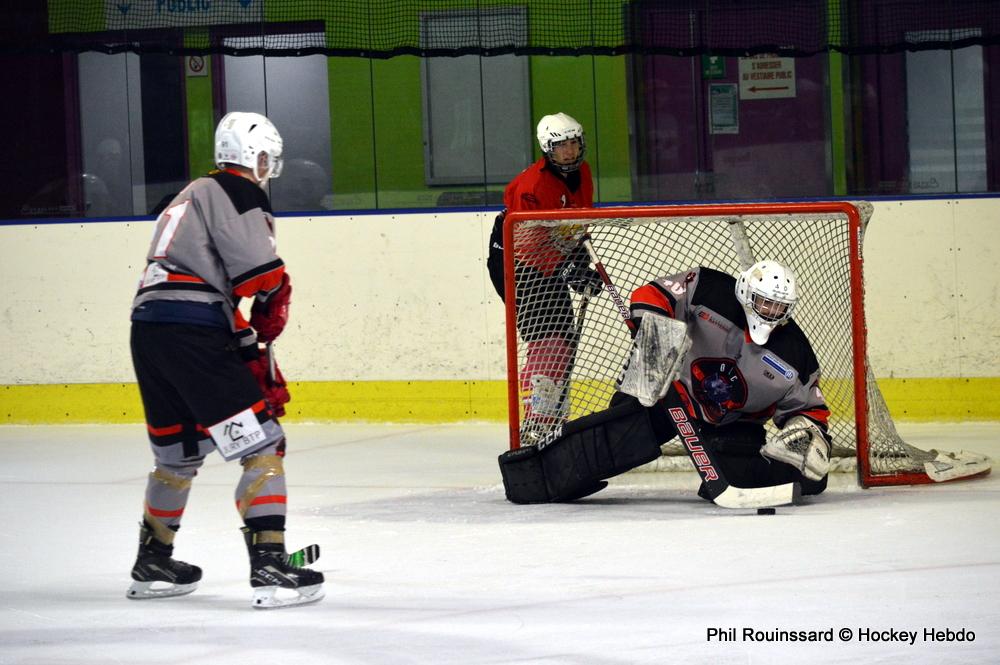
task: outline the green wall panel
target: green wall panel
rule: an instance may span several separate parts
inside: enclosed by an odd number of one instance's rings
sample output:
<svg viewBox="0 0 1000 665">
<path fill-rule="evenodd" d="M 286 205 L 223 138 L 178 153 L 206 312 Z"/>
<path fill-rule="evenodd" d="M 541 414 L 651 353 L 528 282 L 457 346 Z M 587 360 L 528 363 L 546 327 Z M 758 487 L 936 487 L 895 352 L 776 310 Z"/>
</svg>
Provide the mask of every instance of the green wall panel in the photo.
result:
<svg viewBox="0 0 1000 665">
<path fill-rule="evenodd" d="M 328 58 L 332 164 L 334 203 L 335 209 L 368 209 L 376 207 L 375 181 L 371 71 L 371 61 L 364 58 Z"/>
<path fill-rule="evenodd" d="M 625 101 L 625 57 L 589 57 L 534 57 L 531 64 L 533 117 L 536 122 L 543 115 L 559 112 L 568 113 L 583 124 L 588 142 L 588 161 L 593 169 L 595 181 L 595 202 L 628 201 L 631 197 L 627 111 Z"/>
<path fill-rule="evenodd" d="M 211 58 L 217 56 L 205 56 L 205 66 L 209 73 L 208 76 L 196 77 L 186 76 L 186 85 L 188 150 L 188 159 L 189 177 L 194 178 L 206 173 L 214 167 L 214 135 L 215 123 L 213 107 L 211 64 Z"/>
</svg>

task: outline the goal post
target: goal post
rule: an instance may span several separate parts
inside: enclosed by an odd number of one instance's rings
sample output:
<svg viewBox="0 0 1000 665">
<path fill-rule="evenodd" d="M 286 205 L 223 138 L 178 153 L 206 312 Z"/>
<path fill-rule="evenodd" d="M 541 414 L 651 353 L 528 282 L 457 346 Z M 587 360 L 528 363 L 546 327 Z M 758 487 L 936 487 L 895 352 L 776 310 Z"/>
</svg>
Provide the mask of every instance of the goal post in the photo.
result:
<svg viewBox="0 0 1000 665">
<path fill-rule="evenodd" d="M 867 202 L 829 202 L 718 204 L 618 207 L 508 213 L 504 222 L 505 280 L 506 306 L 509 431 L 511 449 L 559 424 L 606 408 L 631 346 L 626 307 L 632 291 L 658 277 L 704 265 L 733 275 L 759 259 L 770 258 L 789 265 L 797 273 L 800 299 L 793 317 L 810 339 L 822 370 L 820 384 L 830 410 L 837 470 L 855 470 L 862 487 L 929 483 L 987 474 L 991 462 L 981 455 L 917 449 L 899 437 L 868 362 L 864 306 L 863 237 L 873 208 Z M 567 287 L 571 271 L 593 264 L 598 258 L 607 289 L 599 295 Z M 689 468 L 678 446 L 678 462 L 653 462 L 651 468 Z M 591 254 L 581 251 L 587 238 Z"/>
</svg>

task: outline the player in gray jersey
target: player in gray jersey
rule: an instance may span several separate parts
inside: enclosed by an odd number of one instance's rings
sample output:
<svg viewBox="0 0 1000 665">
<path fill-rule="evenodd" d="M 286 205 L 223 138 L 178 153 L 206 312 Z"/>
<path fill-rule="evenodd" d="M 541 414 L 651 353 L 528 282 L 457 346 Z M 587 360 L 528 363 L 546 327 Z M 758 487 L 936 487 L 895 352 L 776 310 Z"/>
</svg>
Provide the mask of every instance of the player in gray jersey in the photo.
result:
<svg viewBox="0 0 1000 665">
<path fill-rule="evenodd" d="M 632 292 L 630 328 L 635 340 L 609 408 L 571 422 L 541 444 L 504 453 L 499 460 L 508 499 L 518 504 L 573 500 L 603 489 L 608 478 L 659 457 L 661 444 L 679 436 L 703 478 L 699 495 L 727 507 L 782 504 L 793 501 L 797 492 L 816 495 L 826 488 L 831 445 L 826 425 L 830 414 L 819 386 L 820 368 L 808 339 L 791 317 L 799 298 L 793 270 L 775 261 L 761 261 L 735 277 L 704 266 L 658 278 Z M 768 437 L 763 424 L 772 419 L 779 431 Z"/>
<path fill-rule="evenodd" d="M 274 125 L 261 114 L 236 112 L 225 115 L 215 131 L 215 158 L 219 169 L 193 181 L 160 213 L 132 309 L 131 350 L 155 463 L 147 483 L 138 552 L 127 597 L 137 599 L 179 595 L 192 592 L 201 578 L 200 568 L 172 558 L 174 537 L 179 527 L 193 479 L 209 453 L 217 449 L 226 460 L 238 460 L 243 470 L 234 495 L 250 560 L 250 581 L 254 592 L 253 607 L 263 608 L 317 601 L 322 597 L 322 573 L 291 564 L 284 542 L 287 491 L 283 467 L 286 444 L 279 418 L 290 398 L 283 377 L 268 354 L 262 353 L 258 344 L 272 342 L 283 330 L 288 319 L 291 288 L 285 265 L 276 252 L 275 223 L 265 186 L 281 172 L 282 140 Z M 249 324 L 238 309 L 241 298 L 253 298 Z M 277 595 L 279 587 L 296 591 L 290 598 Z"/>
</svg>

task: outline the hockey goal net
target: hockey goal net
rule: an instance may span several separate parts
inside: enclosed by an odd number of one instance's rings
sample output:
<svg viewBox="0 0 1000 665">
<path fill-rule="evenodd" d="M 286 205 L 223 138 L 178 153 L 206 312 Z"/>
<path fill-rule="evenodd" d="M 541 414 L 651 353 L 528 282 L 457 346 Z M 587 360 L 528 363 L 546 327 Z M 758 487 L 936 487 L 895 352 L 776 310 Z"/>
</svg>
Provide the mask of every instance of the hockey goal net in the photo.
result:
<svg viewBox="0 0 1000 665">
<path fill-rule="evenodd" d="M 538 375 L 538 345 L 550 344 L 551 330 L 561 328 L 569 342 L 550 350 L 550 356 L 564 355 L 560 364 L 567 378 L 556 385 L 561 410 L 557 418 L 571 420 L 607 408 L 632 341 L 624 321 L 630 292 L 657 277 L 704 265 L 734 275 L 758 259 L 769 258 L 787 263 L 797 272 L 800 296 L 794 318 L 810 339 L 821 368 L 821 386 L 831 412 L 831 432 L 834 443 L 834 470 L 856 471 L 862 487 L 925 483 L 986 474 L 991 462 L 980 455 L 919 449 L 905 442 L 897 432 L 866 357 L 862 240 L 872 208 L 869 203 L 814 202 L 630 207 L 510 213 L 504 227 L 506 293 L 518 293 L 518 298 L 506 298 L 509 421 L 511 448 L 518 448 L 533 394 L 532 377 Z M 614 288 L 588 298 L 572 291 L 557 277 L 524 266 L 554 266 L 563 253 L 572 253 L 586 233 Z M 667 445 L 662 458 L 648 465 L 646 470 L 691 469 L 680 447 Z M 570 293 L 571 313 L 567 311 L 565 297 L 555 292 Z M 529 358 L 530 345 L 535 344 L 534 358 Z"/>
</svg>

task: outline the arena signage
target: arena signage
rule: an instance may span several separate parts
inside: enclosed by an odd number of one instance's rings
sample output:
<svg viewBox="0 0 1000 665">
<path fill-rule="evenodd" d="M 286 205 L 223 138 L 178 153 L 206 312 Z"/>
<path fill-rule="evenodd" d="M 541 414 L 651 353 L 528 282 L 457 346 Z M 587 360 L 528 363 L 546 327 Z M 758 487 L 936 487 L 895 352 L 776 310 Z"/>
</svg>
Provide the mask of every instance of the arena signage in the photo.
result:
<svg viewBox="0 0 1000 665">
<path fill-rule="evenodd" d="M 263 18 L 263 0 L 105 0 L 104 9 L 107 30 L 128 30 L 157 28 L 220 25 L 250 22 L 261 22 Z"/>
</svg>

